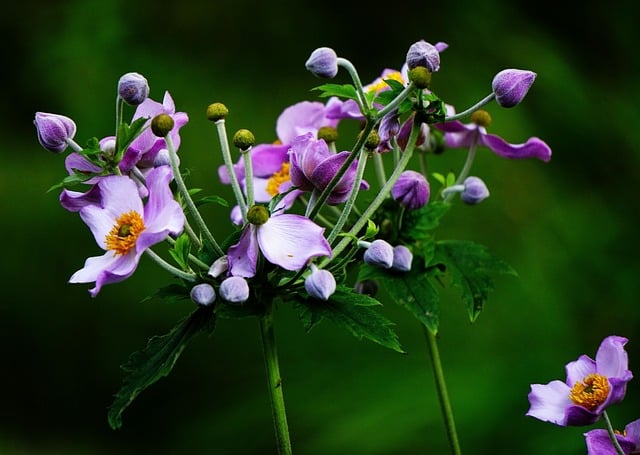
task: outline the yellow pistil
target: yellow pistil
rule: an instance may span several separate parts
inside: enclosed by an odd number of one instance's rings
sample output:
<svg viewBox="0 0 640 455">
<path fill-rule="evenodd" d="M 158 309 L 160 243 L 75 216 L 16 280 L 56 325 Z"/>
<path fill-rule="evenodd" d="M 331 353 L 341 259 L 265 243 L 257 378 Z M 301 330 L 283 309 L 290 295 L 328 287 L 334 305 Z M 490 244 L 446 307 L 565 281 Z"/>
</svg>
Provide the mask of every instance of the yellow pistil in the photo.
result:
<svg viewBox="0 0 640 455">
<path fill-rule="evenodd" d="M 142 217 L 138 212 L 132 210 L 119 216 L 111 230 L 106 237 L 106 244 L 107 250 L 113 250 L 116 255 L 126 255 L 135 245 L 140 233 L 144 231 L 145 227 Z"/>
<path fill-rule="evenodd" d="M 266 189 L 267 193 L 273 196 L 279 194 L 279 188 L 281 184 L 285 182 L 290 181 L 290 177 L 289 170 L 290 166 L 289 162 L 284 162 L 279 170 L 272 175 L 269 179 L 267 183 Z"/>
<path fill-rule="evenodd" d="M 379 92 L 380 90 L 389 88 L 388 84 L 383 81 L 388 79 L 395 80 L 403 84 L 406 83 L 405 82 L 400 72 L 395 71 L 382 77 L 377 79 L 371 84 L 366 87 L 366 92 Z"/>
<path fill-rule="evenodd" d="M 610 385 L 607 378 L 596 373 L 584 377 L 582 382 L 576 382 L 573 387 L 568 397 L 576 404 L 592 411 L 605 401 L 609 394 Z"/>
</svg>

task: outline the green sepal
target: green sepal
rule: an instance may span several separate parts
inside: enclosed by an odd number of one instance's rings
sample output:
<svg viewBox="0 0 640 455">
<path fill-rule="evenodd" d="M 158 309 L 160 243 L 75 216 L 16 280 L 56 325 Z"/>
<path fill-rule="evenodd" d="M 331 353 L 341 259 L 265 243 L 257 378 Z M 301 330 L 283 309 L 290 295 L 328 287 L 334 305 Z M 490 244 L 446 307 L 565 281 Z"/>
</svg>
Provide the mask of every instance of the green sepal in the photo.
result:
<svg viewBox="0 0 640 455">
<path fill-rule="evenodd" d="M 179 266 L 185 271 L 190 270 L 189 263 L 189 257 L 191 250 L 191 242 L 189 237 L 187 233 L 182 233 L 176 240 L 173 248 L 169 250 L 170 254 Z"/>
<path fill-rule="evenodd" d="M 112 429 L 119 429 L 122 425 L 122 413 L 141 392 L 161 378 L 169 374 L 183 350 L 195 335 L 203 331 L 212 333 L 215 327 L 215 317 L 211 308 L 199 308 L 189 316 L 178 323 L 168 334 L 151 338 L 144 349 L 133 353 L 122 368 L 128 374 L 124 379 L 122 387 L 115 395 L 115 399 L 108 411 L 108 422 Z"/>
<path fill-rule="evenodd" d="M 320 91 L 319 96 L 323 98 L 334 96 L 341 98 L 344 98 L 357 100 L 358 98 L 355 87 L 350 84 L 336 84 L 328 83 L 314 88 L 311 90 L 315 90 Z"/>
<path fill-rule="evenodd" d="M 373 308 L 381 306 L 380 302 L 366 295 L 356 293 L 350 288 L 343 286 L 339 286 L 334 294 L 326 301 L 316 299 L 299 295 L 295 303 L 299 310 L 299 315 L 306 331 L 309 331 L 324 318 L 328 319 L 340 327 L 345 329 L 359 339 L 365 338 L 380 345 L 398 352 L 404 353 L 399 342 L 398 337 L 392 327 L 394 324 Z"/>
<path fill-rule="evenodd" d="M 59 189 L 72 187 L 78 184 L 83 183 L 88 180 L 94 177 L 94 174 L 87 174 L 75 173 L 65 177 L 62 181 L 58 183 L 51 186 L 47 191 L 48 192 Z"/>
<path fill-rule="evenodd" d="M 449 278 L 450 284 L 459 291 L 462 299 L 466 306 L 471 323 L 475 320 L 482 310 L 490 292 L 495 289 L 495 284 L 491 274 L 504 274 L 517 276 L 517 272 L 505 262 L 489 253 L 487 247 L 470 241 L 456 240 L 436 241 L 433 263 L 443 265 L 445 269 L 445 276 Z"/>
<path fill-rule="evenodd" d="M 383 289 L 395 303 L 405 308 L 422 324 L 433 334 L 437 334 L 439 322 L 439 295 L 437 290 L 433 285 L 430 279 L 434 274 L 435 270 L 426 268 L 424 258 L 415 253 L 411 270 L 407 272 L 401 272 L 365 264 L 360 267 L 358 278 L 359 281 L 370 279 L 378 281 Z"/>
</svg>

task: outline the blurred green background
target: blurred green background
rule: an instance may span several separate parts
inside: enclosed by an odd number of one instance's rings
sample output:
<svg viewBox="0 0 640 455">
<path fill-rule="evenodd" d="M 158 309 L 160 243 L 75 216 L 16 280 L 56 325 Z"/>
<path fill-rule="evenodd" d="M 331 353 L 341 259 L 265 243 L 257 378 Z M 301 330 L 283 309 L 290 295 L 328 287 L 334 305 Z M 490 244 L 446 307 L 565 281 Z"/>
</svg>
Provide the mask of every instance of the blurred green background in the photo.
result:
<svg viewBox="0 0 640 455">
<path fill-rule="evenodd" d="M 228 129 L 251 128 L 260 143 L 274 140 L 276 118 L 287 105 L 317 96 L 308 90 L 320 83 L 304 69 L 304 61 L 315 47 L 330 46 L 355 64 L 366 84 L 386 68 L 400 68 L 410 44 L 420 39 L 449 42 L 432 89 L 460 111 L 488 93 L 493 75 L 503 68 L 531 69 L 539 75 L 523 104 L 508 110 L 489 105 L 494 122 L 489 130 L 514 143 L 538 135 L 554 149 L 551 162 L 505 160 L 481 149 L 473 171 L 487 182 L 493 196 L 477 207 L 457 206 L 445 219 L 439 237 L 477 240 L 514 267 L 521 277 L 499 277 L 482 316 L 472 325 L 455 293 L 443 292 L 440 340 L 441 354 L 464 453 L 586 454 L 582 433 L 590 428 L 562 428 L 527 417 L 529 384 L 564 378 L 564 365 L 584 353 L 593 356 L 602 338 L 612 334 L 627 336 L 631 370 L 640 366 L 640 280 L 638 191 L 640 102 L 636 1 L 582 2 L 579 8 L 560 14 L 556 2 L 511 2 L 507 0 L 384 3 L 377 6 L 336 1 L 310 2 L 185 1 L 176 3 L 78 0 L 59 2 L 25 0 L 3 6 L 2 44 L 4 89 L 0 127 L 4 141 L 0 171 L 3 246 L 0 342 L 0 454 L 265 454 L 275 450 L 257 320 L 222 320 L 212 337 L 200 336 L 186 349 L 171 375 L 144 392 L 124 413 L 124 428 L 114 432 L 107 426 L 106 411 L 124 376 L 118 367 L 151 336 L 165 333 L 193 308 L 189 302 L 141 301 L 169 278 L 145 258 L 131 280 L 106 287 L 92 300 L 85 286 L 65 283 L 87 257 L 100 253 L 84 223 L 58 205 L 57 194 L 46 190 L 64 176 L 63 158 L 40 149 L 32 122 L 36 110 L 67 115 L 77 121 L 79 142 L 112 134 L 116 80 L 124 73 L 137 70 L 149 79 L 152 98 L 159 100 L 167 89 L 191 121 L 182 129 L 181 164 L 192 171 L 188 183 L 231 199 L 231 189 L 219 186 L 216 169 L 222 163 L 215 131 L 203 114 L 208 104 L 220 100 L 229 106 Z M 406 356 L 355 338 L 326 321 L 306 334 L 293 308 L 280 307 L 276 326 L 286 402 L 295 454 L 441 454 L 448 451 L 422 331 L 403 309 L 387 304 L 381 311 L 395 322 Z M 639 416 L 640 385 L 630 382 L 626 400 L 609 411 L 618 429 Z M 430 160 L 430 171 L 458 170 L 465 152 L 453 150 Z M 213 206 L 204 211 L 220 238 L 230 231 L 225 212 Z"/>
</svg>

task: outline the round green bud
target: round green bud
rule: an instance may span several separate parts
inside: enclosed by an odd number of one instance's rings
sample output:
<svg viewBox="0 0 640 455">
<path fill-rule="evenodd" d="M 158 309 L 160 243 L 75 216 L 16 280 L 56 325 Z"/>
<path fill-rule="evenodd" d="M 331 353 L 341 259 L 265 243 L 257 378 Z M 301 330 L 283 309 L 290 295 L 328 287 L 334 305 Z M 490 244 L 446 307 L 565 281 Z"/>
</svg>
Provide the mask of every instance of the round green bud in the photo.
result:
<svg viewBox="0 0 640 455">
<path fill-rule="evenodd" d="M 492 123 L 492 119 L 489 113 L 485 110 L 479 109 L 471 114 L 470 120 L 478 126 L 487 127 Z"/>
<path fill-rule="evenodd" d="M 152 119 L 151 124 L 151 129 L 154 134 L 159 137 L 164 137 L 173 129 L 174 125 L 174 120 L 170 115 L 166 114 L 159 114 Z"/>
<path fill-rule="evenodd" d="M 380 139 L 377 131 L 373 130 L 369 135 L 366 140 L 364 144 L 364 147 L 368 150 L 373 150 L 377 148 L 380 142 Z M 362 135 L 361 131 L 358 136 Z"/>
<path fill-rule="evenodd" d="M 264 206 L 258 205 L 254 205 L 248 210 L 247 215 L 247 221 L 252 224 L 258 226 L 265 224 L 268 220 L 270 216 L 268 210 Z"/>
<path fill-rule="evenodd" d="M 413 82 L 417 88 L 422 89 L 429 88 L 431 81 L 431 73 L 426 67 L 422 66 L 417 66 L 409 71 L 409 80 Z"/>
<path fill-rule="evenodd" d="M 325 126 L 318 129 L 317 138 L 323 140 L 328 143 L 336 142 L 338 137 L 338 133 L 336 127 Z"/>
<path fill-rule="evenodd" d="M 255 142 L 255 138 L 252 132 L 246 129 L 239 129 L 234 135 L 232 139 L 234 146 L 242 150 L 246 150 L 250 148 Z"/>
<path fill-rule="evenodd" d="M 226 106 L 221 103 L 218 102 L 211 104 L 207 107 L 206 114 L 208 120 L 216 122 L 216 121 L 225 119 L 229 112 Z"/>
</svg>

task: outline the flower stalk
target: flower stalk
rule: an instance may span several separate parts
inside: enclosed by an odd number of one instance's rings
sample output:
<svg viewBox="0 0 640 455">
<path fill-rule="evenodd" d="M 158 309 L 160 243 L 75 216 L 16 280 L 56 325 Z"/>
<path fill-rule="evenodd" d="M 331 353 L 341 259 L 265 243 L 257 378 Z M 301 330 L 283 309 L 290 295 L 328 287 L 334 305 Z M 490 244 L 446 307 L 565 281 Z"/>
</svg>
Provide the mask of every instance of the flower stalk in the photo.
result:
<svg viewBox="0 0 640 455">
<path fill-rule="evenodd" d="M 605 422 L 605 425 L 610 439 L 618 455 L 625 455 L 625 453 L 621 447 L 615 435 L 615 433 L 609 417 L 605 410 L 602 415 Z"/>
</svg>

